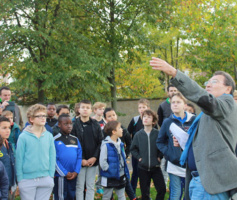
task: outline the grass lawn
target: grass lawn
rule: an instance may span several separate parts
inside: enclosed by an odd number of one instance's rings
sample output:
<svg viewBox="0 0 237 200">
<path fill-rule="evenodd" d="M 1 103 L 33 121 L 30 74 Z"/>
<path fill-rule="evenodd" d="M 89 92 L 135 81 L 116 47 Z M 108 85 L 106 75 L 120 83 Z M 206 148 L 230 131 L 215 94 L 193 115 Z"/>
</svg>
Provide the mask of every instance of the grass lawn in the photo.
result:
<svg viewBox="0 0 237 200">
<path fill-rule="evenodd" d="M 156 195 L 156 191 L 154 187 L 151 187 L 151 199 L 154 200 L 155 200 Z M 102 195 L 95 194 L 95 199 L 99 199 L 98 200 L 102 199 Z M 141 197 L 140 189 L 137 189 L 136 193 L 137 197 Z M 165 200 L 167 200 L 169 196 L 169 195 L 168 191 L 165 196 Z M 16 200 L 20 200 L 20 197 L 18 196 L 14 199 Z M 115 195 L 114 194 L 114 199 L 118 200 L 117 199 L 117 196 Z M 128 200 L 129 200 L 129 198 L 125 198 Z"/>
</svg>

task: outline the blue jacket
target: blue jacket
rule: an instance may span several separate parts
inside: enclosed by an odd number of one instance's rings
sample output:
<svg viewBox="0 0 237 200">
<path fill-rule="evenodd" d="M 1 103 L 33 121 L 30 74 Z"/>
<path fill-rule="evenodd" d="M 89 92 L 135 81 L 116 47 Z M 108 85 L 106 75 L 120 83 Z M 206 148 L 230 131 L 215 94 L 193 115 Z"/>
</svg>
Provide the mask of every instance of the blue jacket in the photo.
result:
<svg viewBox="0 0 237 200">
<path fill-rule="evenodd" d="M 0 199 L 2 200 L 6 200 L 8 199 L 8 195 L 9 185 L 8 176 L 4 166 L 2 162 L 0 160 Z"/>
<path fill-rule="evenodd" d="M 3 164 L 5 167 L 8 177 L 9 183 L 9 187 L 14 186 L 16 183 L 16 173 L 15 162 L 14 153 L 11 144 L 6 141 L 8 148 L 7 148 L 3 145 L 0 151 L 0 160 Z"/>
<path fill-rule="evenodd" d="M 124 173 L 129 180 L 129 171 L 126 162 L 126 158 L 124 149 L 124 145 L 121 141 L 120 145 L 121 153 L 123 161 L 123 162 L 120 161 L 121 157 L 120 154 L 117 149 L 113 143 L 107 142 L 108 140 L 106 139 L 110 136 L 106 136 L 108 137 L 103 141 L 105 141 L 104 144 L 101 145 L 106 145 L 107 149 L 107 155 L 102 155 L 101 153 L 100 161 L 101 171 L 100 170 L 101 176 L 103 176 L 109 178 L 115 178 L 119 180 L 120 178 L 120 171 L 121 163 L 124 163 Z M 105 167 L 101 165 L 101 160 L 106 159 L 107 156 L 107 162 L 108 166 Z M 104 158 L 102 159 L 101 158 L 102 156 Z M 105 170 L 103 169 L 108 168 Z"/>
<path fill-rule="evenodd" d="M 181 121 L 176 118 L 173 114 L 168 118 L 164 121 L 159 132 L 159 134 L 156 143 L 157 147 L 163 154 L 166 160 L 167 160 L 176 165 L 181 167 L 179 163 L 180 157 L 182 153 L 181 148 L 182 147 L 175 147 L 173 144 L 173 136 L 169 129 L 171 124 L 174 123 L 186 132 L 188 131 L 188 130 L 195 118 L 195 115 L 191 114 L 186 112 L 186 121 L 182 123 Z"/>
<path fill-rule="evenodd" d="M 54 142 L 56 151 L 56 169 L 55 176 L 59 176 L 63 177 L 67 175 L 68 172 L 75 172 L 79 174 L 81 168 L 82 156 L 82 149 L 79 140 L 74 136 L 70 135 L 66 135 L 62 133 L 58 133 L 54 138 Z"/>
</svg>

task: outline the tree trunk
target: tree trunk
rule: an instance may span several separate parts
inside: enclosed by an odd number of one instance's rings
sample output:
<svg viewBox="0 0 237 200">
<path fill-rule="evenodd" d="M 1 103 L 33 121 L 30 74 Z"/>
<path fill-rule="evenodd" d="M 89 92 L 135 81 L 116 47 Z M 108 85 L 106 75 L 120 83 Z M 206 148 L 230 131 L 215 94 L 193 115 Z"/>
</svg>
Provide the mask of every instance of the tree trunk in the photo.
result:
<svg viewBox="0 0 237 200">
<path fill-rule="evenodd" d="M 177 47 L 176 52 L 176 69 L 178 69 L 178 64 L 179 50 L 179 37 L 177 37 L 177 45 L 176 49 Z"/>
<path fill-rule="evenodd" d="M 117 105 L 116 90 L 115 73 L 115 68 L 116 64 L 115 60 L 116 50 L 114 46 L 114 42 L 115 36 L 114 29 L 115 15 L 114 17 L 115 2 L 112 0 L 110 2 L 110 33 L 111 31 L 109 42 L 110 40 L 110 47 L 112 54 L 112 68 L 110 70 L 110 74 L 109 81 L 111 85 L 110 87 L 111 97 L 111 104 L 112 108 L 116 111 L 117 109 Z"/>
<path fill-rule="evenodd" d="M 40 103 L 44 103 L 45 97 L 45 93 L 43 89 L 42 90 L 43 81 L 39 80 L 38 81 L 38 102 Z"/>
<path fill-rule="evenodd" d="M 110 72 L 110 76 L 109 81 L 111 85 L 110 87 L 111 97 L 111 104 L 112 108 L 116 111 L 117 109 L 117 105 L 116 90 L 115 75 L 115 68 L 113 67 Z"/>
<path fill-rule="evenodd" d="M 169 77 L 166 73 L 165 76 L 165 91 L 167 94 L 167 88 L 169 84 Z M 168 58 L 167 55 L 167 49 L 165 49 L 165 58 L 166 62 Z"/>
</svg>

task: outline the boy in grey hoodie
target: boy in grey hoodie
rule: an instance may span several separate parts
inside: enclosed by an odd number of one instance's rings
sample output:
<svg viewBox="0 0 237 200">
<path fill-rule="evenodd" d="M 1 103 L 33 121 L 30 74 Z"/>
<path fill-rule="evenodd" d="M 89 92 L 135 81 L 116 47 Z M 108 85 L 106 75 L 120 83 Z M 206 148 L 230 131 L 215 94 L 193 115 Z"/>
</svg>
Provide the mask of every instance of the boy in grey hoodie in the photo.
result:
<svg viewBox="0 0 237 200">
<path fill-rule="evenodd" d="M 157 122 L 157 117 L 156 113 L 151 110 L 145 110 L 142 115 L 142 121 L 145 129 L 142 129 L 135 134 L 131 147 L 131 151 L 132 155 L 138 160 L 138 172 L 140 183 L 140 187 L 142 196 L 142 200 L 150 200 L 150 183 L 152 178 L 154 183 L 157 193 L 156 200 L 163 200 L 166 192 L 166 188 L 163 175 L 160 166 L 160 162 L 163 156 L 161 152 L 157 149 L 156 144 L 156 140 L 158 136 L 159 131 L 153 127 Z"/>
<path fill-rule="evenodd" d="M 102 143 L 101 148 L 100 157 L 99 161 L 101 169 L 100 174 L 101 172 L 101 184 L 104 188 L 103 200 L 110 200 L 113 190 L 113 188 L 117 194 L 119 200 L 125 200 L 125 192 L 126 176 L 129 180 L 129 173 L 128 168 L 126 162 L 126 156 L 124 150 L 124 145 L 119 138 L 122 136 L 122 131 L 121 124 L 116 121 L 112 121 L 105 125 L 104 131 L 108 135 Z"/>
</svg>

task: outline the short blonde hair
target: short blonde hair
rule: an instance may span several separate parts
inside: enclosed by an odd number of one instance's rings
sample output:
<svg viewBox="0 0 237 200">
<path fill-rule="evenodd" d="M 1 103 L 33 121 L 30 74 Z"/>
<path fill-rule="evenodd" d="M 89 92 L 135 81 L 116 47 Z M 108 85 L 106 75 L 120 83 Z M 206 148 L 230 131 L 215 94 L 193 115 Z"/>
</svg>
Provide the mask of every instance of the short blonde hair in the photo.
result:
<svg viewBox="0 0 237 200">
<path fill-rule="evenodd" d="M 138 105 L 141 104 L 143 104 L 147 106 L 148 107 L 150 107 L 150 101 L 146 99 L 141 99 L 138 101 Z"/>
<path fill-rule="evenodd" d="M 234 90 L 233 96 L 236 97 L 237 97 L 237 90 Z"/>
<path fill-rule="evenodd" d="M 35 114 L 39 112 L 45 112 L 46 115 L 47 111 L 47 110 L 45 106 L 40 104 L 37 104 L 30 106 L 28 110 L 27 111 L 27 118 L 29 123 L 32 124 L 30 121 L 30 118 L 34 118 Z"/>
<path fill-rule="evenodd" d="M 7 110 L 5 111 L 3 111 L 1 115 L 2 116 L 6 117 L 6 116 L 10 115 L 13 116 L 13 113 L 11 111 Z"/>
<path fill-rule="evenodd" d="M 172 102 L 172 98 L 176 96 L 183 100 L 185 104 L 187 104 L 187 100 L 182 94 L 178 92 L 178 93 L 173 94 L 171 98 L 170 99 Z"/>
<path fill-rule="evenodd" d="M 105 109 L 106 107 L 106 103 L 98 102 L 94 103 L 94 104 L 92 108 L 93 113 L 96 109 L 104 107 Z"/>
</svg>

